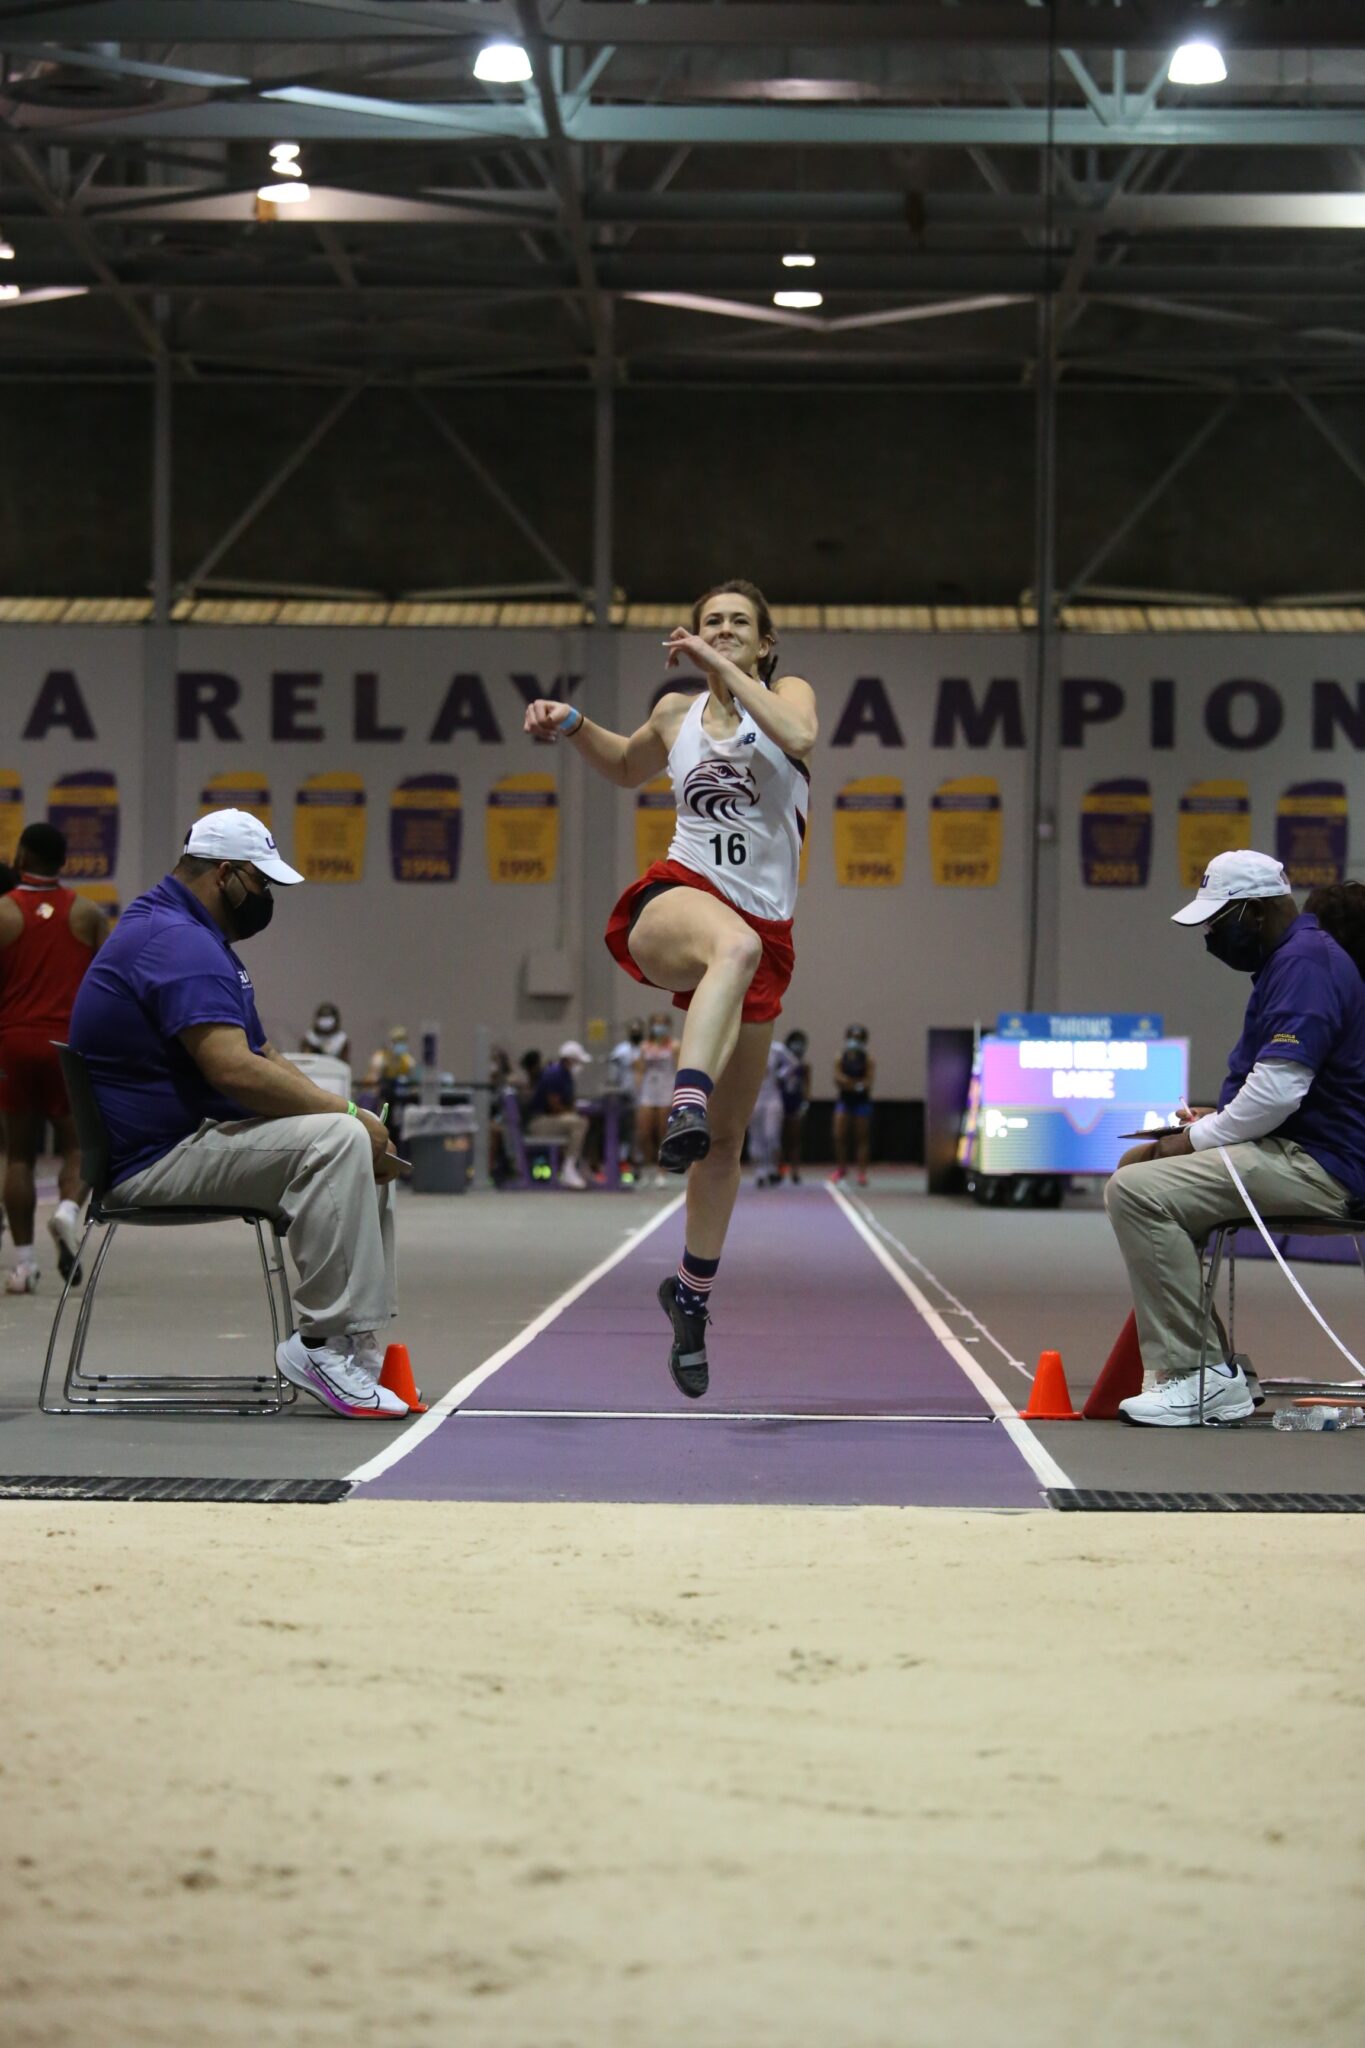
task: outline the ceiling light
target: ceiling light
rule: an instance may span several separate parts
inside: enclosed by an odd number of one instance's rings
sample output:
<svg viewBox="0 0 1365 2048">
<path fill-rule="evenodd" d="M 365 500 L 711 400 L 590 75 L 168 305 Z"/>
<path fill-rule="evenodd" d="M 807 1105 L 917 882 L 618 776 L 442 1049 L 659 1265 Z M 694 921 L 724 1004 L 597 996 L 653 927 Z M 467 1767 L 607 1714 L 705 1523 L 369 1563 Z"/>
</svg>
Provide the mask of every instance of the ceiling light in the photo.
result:
<svg viewBox="0 0 1365 2048">
<path fill-rule="evenodd" d="M 15 250 L 13 245 L 0 234 L 0 261 L 11 261 L 15 259 Z"/>
<path fill-rule="evenodd" d="M 806 310 L 816 308 L 823 304 L 823 296 L 819 291 L 797 290 L 784 290 L 773 293 L 773 304 L 784 309 L 795 310 Z"/>
<path fill-rule="evenodd" d="M 1170 82 L 1179 85 L 1201 86 L 1222 83 L 1227 77 L 1227 68 L 1220 50 L 1209 41 L 1194 41 L 1179 46 L 1171 59 L 1167 74 Z"/>
<path fill-rule="evenodd" d="M 476 59 L 473 72 L 476 78 L 487 83 L 514 84 L 529 81 L 532 75 L 532 67 L 525 49 L 517 43 L 495 42 L 482 47 Z"/>
<path fill-rule="evenodd" d="M 20 295 L 21 288 L 17 285 L 3 283 L 0 287 L 0 301 L 16 300 Z"/>
<path fill-rule="evenodd" d="M 277 167 L 297 160 L 300 153 L 300 145 L 292 142 L 281 142 L 272 145 L 270 153 Z"/>
<path fill-rule="evenodd" d="M 257 199 L 277 206 L 307 203 L 311 197 L 310 187 L 304 179 L 299 161 L 300 145 L 292 142 L 280 142 L 271 146 L 271 167 L 270 180 L 257 189 Z"/>
<path fill-rule="evenodd" d="M 307 203 L 311 198 L 311 190 L 307 183 L 300 180 L 296 182 L 283 182 L 263 184 L 257 191 L 257 198 L 277 206 Z"/>
<path fill-rule="evenodd" d="M 785 253 L 781 259 L 783 267 L 790 269 L 801 269 L 814 267 L 817 259 L 811 253 Z"/>
</svg>

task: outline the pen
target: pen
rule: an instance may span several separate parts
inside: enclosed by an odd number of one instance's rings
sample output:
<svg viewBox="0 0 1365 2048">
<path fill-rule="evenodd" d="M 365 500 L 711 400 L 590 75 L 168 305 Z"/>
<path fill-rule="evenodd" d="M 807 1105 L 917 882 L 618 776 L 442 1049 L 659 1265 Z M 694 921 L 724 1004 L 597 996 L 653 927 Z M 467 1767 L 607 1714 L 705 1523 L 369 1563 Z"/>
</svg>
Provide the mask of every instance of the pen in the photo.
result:
<svg viewBox="0 0 1365 2048">
<path fill-rule="evenodd" d="M 380 1115 L 380 1120 L 382 1124 L 387 1124 L 389 1113 L 389 1104 L 386 1100 L 381 1106 Z"/>
</svg>

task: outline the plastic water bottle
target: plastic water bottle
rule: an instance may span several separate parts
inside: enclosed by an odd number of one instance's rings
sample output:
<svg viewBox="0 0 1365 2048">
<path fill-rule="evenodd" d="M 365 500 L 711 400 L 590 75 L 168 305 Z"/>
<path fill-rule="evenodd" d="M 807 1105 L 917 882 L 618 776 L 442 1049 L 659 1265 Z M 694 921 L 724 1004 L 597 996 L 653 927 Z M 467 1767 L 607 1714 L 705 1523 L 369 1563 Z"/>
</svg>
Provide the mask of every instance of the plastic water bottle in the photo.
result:
<svg viewBox="0 0 1365 2048">
<path fill-rule="evenodd" d="M 1354 1407 L 1318 1406 L 1307 1408 L 1286 1408 L 1277 1411 L 1273 1418 L 1273 1427 L 1279 1431 L 1310 1432 L 1335 1431 L 1365 1425 L 1365 1411 Z"/>
</svg>

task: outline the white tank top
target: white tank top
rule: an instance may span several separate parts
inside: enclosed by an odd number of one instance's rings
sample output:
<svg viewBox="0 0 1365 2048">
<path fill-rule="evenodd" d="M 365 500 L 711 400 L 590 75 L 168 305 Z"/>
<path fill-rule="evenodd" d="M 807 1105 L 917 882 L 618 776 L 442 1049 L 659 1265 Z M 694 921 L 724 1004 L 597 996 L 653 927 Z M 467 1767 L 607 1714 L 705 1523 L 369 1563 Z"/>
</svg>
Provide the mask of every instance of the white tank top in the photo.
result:
<svg viewBox="0 0 1365 2048">
<path fill-rule="evenodd" d="M 704 876 L 739 910 L 766 920 L 790 920 L 795 906 L 801 846 L 806 828 L 810 776 L 745 715 L 731 737 L 720 741 L 704 729 L 703 714 L 710 692 L 702 692 L 688 710 L 667 760 L 676 806 L 676 826 L 667 857 Z"/>
</svg>

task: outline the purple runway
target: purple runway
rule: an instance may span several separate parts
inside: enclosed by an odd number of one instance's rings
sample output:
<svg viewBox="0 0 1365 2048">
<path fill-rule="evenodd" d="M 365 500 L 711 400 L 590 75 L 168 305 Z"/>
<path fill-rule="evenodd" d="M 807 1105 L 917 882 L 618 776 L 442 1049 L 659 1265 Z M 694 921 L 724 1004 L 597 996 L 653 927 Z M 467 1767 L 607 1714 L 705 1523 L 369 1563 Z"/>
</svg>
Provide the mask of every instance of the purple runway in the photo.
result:
<svg viewBox="0 0 1365 2048">
<path fill-rule="evenodd" d="M 1041 1507 L 1041 1483 L 962 1370 L 837 1206 L 818 1188 L 743 1194 L 717 1286 L 712 1332 L 710 1394 L 691 1404 L 675 1389 L 667 1371 L 668 1326 L 653 1296 L 681 1245 L 681 1216 L 651 1234 L 362 1491 L 368 1498 L 733 1504 L 924 1505 L 988 1508 Z"/>
</svg>

